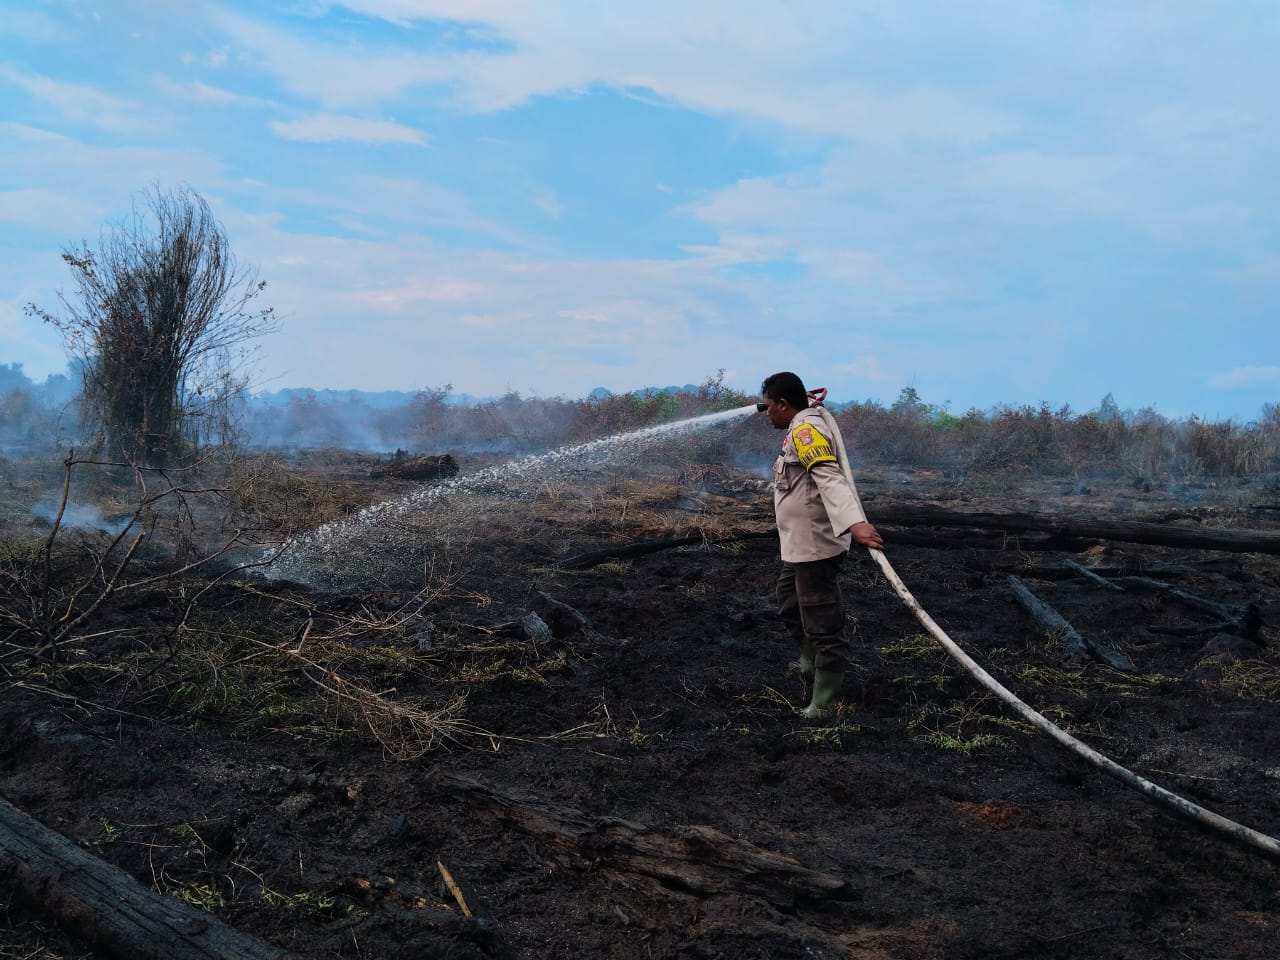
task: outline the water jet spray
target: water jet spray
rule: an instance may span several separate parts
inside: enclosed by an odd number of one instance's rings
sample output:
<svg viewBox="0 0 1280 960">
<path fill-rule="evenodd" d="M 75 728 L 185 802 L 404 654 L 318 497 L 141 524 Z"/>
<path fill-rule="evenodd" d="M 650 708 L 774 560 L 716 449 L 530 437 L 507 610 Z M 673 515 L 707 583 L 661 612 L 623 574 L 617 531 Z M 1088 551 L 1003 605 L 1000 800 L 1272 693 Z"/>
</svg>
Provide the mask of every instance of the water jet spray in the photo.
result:
<svg viewBox="0 0 1280 960">
<path fill-rule="evenodd" d="M 528 456 L 434 484 L 398 498 L 367 507 L 350 517 L 329 522 L 292 539 L 281 549 L 265 555 L 262 573 L 271 578 L 313 583 L 317 580 L 315 558 L 337 548 L 356 536 L 365 535 L 400 518 L 415 514 L 447 494 L 482 489 L 487 486 L 567 467 L 580 468 L 617 459 L 623 454 L 638 455 L 656 443 L 747 416 L 756 410 L 756 404 L 745 406 L 672 422 L 659 424 L 582 443 L 564 446 L 545 453 Z"/>
</svg>

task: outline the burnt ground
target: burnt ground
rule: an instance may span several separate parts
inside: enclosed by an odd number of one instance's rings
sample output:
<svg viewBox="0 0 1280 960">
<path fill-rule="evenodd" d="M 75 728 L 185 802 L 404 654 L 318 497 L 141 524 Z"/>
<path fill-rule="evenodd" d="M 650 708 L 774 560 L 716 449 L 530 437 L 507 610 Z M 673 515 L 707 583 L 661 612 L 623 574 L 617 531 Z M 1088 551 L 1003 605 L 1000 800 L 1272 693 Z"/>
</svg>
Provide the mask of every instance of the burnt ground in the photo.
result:
<svg viewBox="0 0 1280 960">
<path fill-rule="evenodd" d="M 767 492 L 723 474 L 643 483 L 604 478 L 594 486 L 546 486 L 501 509 L 480 499 L 452 498 L 443 512 L 465 519 L 466 537 L 429 538 L 428 595 L 389 581 L 332 591 L 272 580 L 219 581 L 189 609 L 192 585 L 114 597 L 94 619 L 98 630 L 126 629 L 70 648 L 54 663 L 6 655 L 0 709 L 0 797 L 155 889 L 184 899 L 303 958 L 730 958 L 1275 958 L 1280 937 L 1280 864 L 1166 813 L 1018 721 L 930 641 L 865 556 L 850 556 L 844 578 L 856 662 L 839 716 L 807 726 L 793 715 L 807 691 L 785 668 L 791 654 L 771 607 L 777 543 L 768 536 L 661 551 L 576 572 L 555 566 L 564 556 L 631 539 L 674 532 L 767 531 Z M 1260 647 L 1223 635 L 1158 633 L 1214 621 L 1170 596 L 1104 590 L 1062 569 L 1067 556 L 1112 576 L 1141 572 L 1227 603 L 1260 602 L 1265 623 L 1276 620 L 1280 557 L 1083 542 L 1067 554 L 1026 539 L 902 547 L 884 525 L 890 560 L 931 615 L 1003 684 L 1080 738 L 1141 775 L 1262 833 L 1280 836 L 1280 660 L 1270 626 Z M 1276 527 L 1263 495 L 1176 511 L 1157 498 L 1050 489 L 1023 503 L 919 483 L 864 482 L 867 507 L 912 495 L 966 509 L 1044 509 L 1190 525 Z M 1061 646 L 1014 603 L 1006 577 L 1015 573 L 1085 635 L 1128 653 L 1138 673 L 1066 661 Z M 0 957 L 82 958 L 96 954 L 11 893 L 0 899 Z M 744 848 L 775 870 L 705 866 Z M 439 863 L 455 878 L 472 919 L 443 881 Z M 587 625 L 540 594 L 574 608 Z"/>
</svg>

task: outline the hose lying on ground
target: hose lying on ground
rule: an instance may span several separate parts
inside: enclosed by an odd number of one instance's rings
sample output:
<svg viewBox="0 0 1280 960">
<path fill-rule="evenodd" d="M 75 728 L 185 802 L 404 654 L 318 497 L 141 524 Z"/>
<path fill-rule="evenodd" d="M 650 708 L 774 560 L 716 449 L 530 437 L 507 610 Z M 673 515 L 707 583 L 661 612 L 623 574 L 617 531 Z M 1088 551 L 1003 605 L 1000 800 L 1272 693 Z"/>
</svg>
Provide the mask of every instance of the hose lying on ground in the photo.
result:
<svg viewBox="0 0 1280 960">
<path fill-rule="evenodd" d="M 869 547 L 869 552 L 905 605 L 954 660 L 982 685 L 1034 726 L 1098 769 L 1138 791 L 1173 812 L 1280 860 L 1280 841 L 1208 810 L 1143 778 L 1090 747 L 1054 724 L 1015 695 L 991 676 L 945 633 L 917 601 L 897 574 L 882 550 Z M 834 437 L 842 470 L 853 487 L 853 480 L 848 458 L 838 426 L 829 412 L 820 403 L 817 407 Z"/>
</svg>

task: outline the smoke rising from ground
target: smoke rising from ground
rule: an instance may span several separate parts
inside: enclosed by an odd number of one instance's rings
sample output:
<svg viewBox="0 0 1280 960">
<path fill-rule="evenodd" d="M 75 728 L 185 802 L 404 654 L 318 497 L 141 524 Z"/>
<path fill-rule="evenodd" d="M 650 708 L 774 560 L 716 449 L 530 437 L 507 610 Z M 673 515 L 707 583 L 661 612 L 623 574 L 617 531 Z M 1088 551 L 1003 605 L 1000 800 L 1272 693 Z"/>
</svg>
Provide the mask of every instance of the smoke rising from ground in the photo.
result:
<svg viewBox="0 0 1280 960">
<path fill-rule="evenodd" d="M 91 505 L 68 500 L 63 508 L 60 523 L 63 527 L 76 529 L 104 531 L 110 534 L 117 534 L 128 525 L 131 515 L 108 517 L 99 509 Z M 58 514 L 61 503 L 59 496 L 51 493 L 44 499 L 35 504 L 31 510 L 32 516 L 43 523 L 51 525 L 58 519 Z"/>
</svg>

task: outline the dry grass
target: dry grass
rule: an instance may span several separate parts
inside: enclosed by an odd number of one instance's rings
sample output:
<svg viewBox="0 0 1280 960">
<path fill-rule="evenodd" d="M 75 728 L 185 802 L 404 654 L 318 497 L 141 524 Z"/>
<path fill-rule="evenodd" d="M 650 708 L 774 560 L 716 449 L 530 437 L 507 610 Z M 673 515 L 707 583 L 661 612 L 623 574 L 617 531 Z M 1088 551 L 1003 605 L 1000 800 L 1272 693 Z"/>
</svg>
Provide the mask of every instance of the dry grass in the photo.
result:
<svg viewBox="0 0 1280 960">
<path fill-rule="evenodd" d="M 304 675 L 322 691 L 331 696 L 333 706 L 339 713 L 350 718 L 379 744 L 389 759 L 400 761 L 416 760 L 447 744 L 455 742 L 465 736 L 489 736 L 463 720 L 465 696 L 456 696 L 440 706 L 431 706 L 395 699 L 369 689 L 315 663 L 298 656 Z"/>
<path fill-rule="evenodd" d="M 232 461 L 227 470 L 227 486 L 243 514 L 265 530 L 288 532 L 311 529 L 324 523 L 343 518 L 377 501 L 382 491 L 365 478 L 351 475 L 349 455 L 345 465 L 349 469 L 337 470 L 327 466 L 320 468 L 304 468 L 288 464 L 277 454 L 261 454 Z"/>
<path fill-rule="evenodd" d="M 1280 701 L 1280 656 L 1272 648 L 1256 659 L 1241 660 L 1223 665 L 1217 678 L 1209 682 L 1214 686 L 1227 690 L 1239 697 L 1273 701 Z"/>
</svg>

